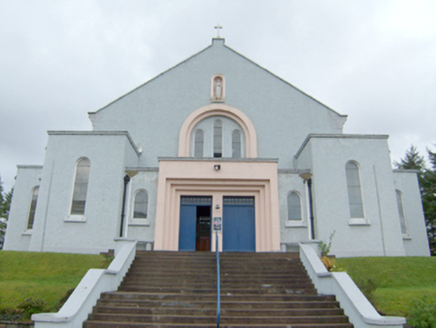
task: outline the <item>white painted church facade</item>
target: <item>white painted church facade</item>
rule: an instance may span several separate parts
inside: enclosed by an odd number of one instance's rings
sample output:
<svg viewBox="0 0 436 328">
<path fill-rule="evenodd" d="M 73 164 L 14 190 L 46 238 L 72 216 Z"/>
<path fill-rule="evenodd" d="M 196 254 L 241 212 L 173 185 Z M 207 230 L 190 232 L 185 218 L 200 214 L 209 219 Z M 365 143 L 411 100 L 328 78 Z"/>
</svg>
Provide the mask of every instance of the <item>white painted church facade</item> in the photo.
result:
<svg viewBox="0 0 436 328">
<path fill-rule="evenodd" d="M 146 249 L 203 251 L 214 250 L 213 219 L 221 218 L 220 248 L 225 251 L 289 251 L 301 242 L 320 240 L 327 242 L 335 231 L 331 252 L 339 256 L 430 256 L 416 172 L 393 170 L 386 135 L 351 135 L 342 133 L 346 118 L 228 47 L 222 38 L 214 38 L 210 46 L 97 111 L 88 114 L 93 126 L 92 131 L 50 131 L 43 166 L 19 165 L 4 248 L 8 250 L 87 253 L 96 253 L 114 248 L 115 240 L 121 238 L 138 240 L 140 246 Z"/>
</svg>

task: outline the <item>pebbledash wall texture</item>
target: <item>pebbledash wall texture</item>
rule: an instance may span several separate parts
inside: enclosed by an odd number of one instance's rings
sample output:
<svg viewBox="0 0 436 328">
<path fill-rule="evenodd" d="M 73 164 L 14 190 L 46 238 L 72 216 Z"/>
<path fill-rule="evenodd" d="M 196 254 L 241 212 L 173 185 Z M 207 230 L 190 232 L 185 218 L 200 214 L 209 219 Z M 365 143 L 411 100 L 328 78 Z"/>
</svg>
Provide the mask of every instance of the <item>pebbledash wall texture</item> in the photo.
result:
<svg viewBox="0 0 436 328">
<path fill-rule="evenodd" d="M 19 165 L 4 248 L 8 250 L 95 253 L 114 248 L 114 240 L 123 238 L 139 240 L 139 247 L 151 250 L 172 250 L 209 251 L 214 249 L 213 220 L 223 223 L 218 234 L 222 251 L 292 251 L 302 242 L 321 240 L 327 242 L 334 232 L 332 253 L 342 256 L 429 256 L 429 251 L 416 171 L 392 170 L 386 135 L 350 135 L 342 133 L 346 118 L 225 45 L 224 38 L 214 38 L 210 46 L 97 111 L 88 114 L 93 126 L 93 131 L 49 131 L 45 160 L 42 166 Z"/>
</svg>

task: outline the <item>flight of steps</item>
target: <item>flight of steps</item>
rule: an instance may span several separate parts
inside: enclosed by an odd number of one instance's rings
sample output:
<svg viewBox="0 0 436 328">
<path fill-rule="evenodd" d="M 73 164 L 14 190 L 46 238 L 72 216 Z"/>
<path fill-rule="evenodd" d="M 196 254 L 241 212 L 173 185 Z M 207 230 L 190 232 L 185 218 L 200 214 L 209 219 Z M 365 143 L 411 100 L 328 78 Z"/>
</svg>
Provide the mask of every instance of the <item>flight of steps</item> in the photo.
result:
<svg viewBox="0 0 436 328">
<path fill-rule="evenodd" d="M 83 325 L 84 328 L 171 327 L 216 327 L 216 265 L 215 254 L 211 252 L 169 252 L 157 251 L 151 252 L 137 251 L 136 258 L 117 292 L 104 293 Z M 353 328 L 334 297 L 318 295 L 305 271 L 297 253 L 221 253 L 221 327 L 284 327 L 301 328 L 305 327 L 334 328 Z"/>
</svg>

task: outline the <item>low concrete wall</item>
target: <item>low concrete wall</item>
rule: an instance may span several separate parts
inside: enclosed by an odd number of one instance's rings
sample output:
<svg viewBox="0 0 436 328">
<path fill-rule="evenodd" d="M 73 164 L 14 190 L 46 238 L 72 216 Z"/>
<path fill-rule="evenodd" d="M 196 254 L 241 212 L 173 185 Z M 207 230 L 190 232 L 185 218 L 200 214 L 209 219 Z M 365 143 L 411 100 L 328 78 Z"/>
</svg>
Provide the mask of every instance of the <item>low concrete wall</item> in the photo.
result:
<svg viewBox="0 0 436 328">
<path fill-rule="evenodd" d="M 316 253 L 313 245 L 300 244 L 300 254 L 301 260 L 319 293 L 335 295 L 345 313 L 349 318 L 350 322 L 357 328 L 372 328 L 382 326 L 388 328 L 402 328 L 406 322 L 405 318 L 399 317 L 395 317 L 381 316 L 366 298 L 346 272 L 328 272 Z"/>
<path fill-rule="evenodd" d="M 135 257 L 136 251 L 136 241 L 126 240 L 116 240 L 115 258 L 107 269 L 90 269 L 81 281 L 62 308 L 56 313 L 44 313 L 32 315 L 32 319 L 35 323 L 35 328 L 73 328 L 82 327 L 82 323 L 87 319 L 88 314 L 92 312 L 92 308 L 100 297 L 101 293 L 118 290 L 117 289 L 128 270 Z"/>
<path fill-rule="evenodd" d="M 17 322 L 12 322 L 0 321 L 0 328 L 30 328 L 34 327 L 34 323 L 32 322 L 21 322 L 23 323 Z"/>
</svg>

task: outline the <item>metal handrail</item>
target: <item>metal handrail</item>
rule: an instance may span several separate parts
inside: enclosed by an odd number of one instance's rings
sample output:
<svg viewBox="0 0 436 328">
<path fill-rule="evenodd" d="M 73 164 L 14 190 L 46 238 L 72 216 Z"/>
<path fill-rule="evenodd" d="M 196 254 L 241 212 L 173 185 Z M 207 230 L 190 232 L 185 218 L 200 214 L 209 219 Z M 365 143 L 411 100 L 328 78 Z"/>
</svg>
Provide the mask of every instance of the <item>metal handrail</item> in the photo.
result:
<svg viewBox="0 0 436 328">
<path fill-rule="evenodd" d="M 220 288 L 220 263 L 219 252 L 219 248 L 218 231 L 216 230 L 216 253 L 217 273 L 217 328 L 219 328 L 220 322 L 220 314 L 221 310 L 220 297 L 221 293 Z"/>
</svg>

